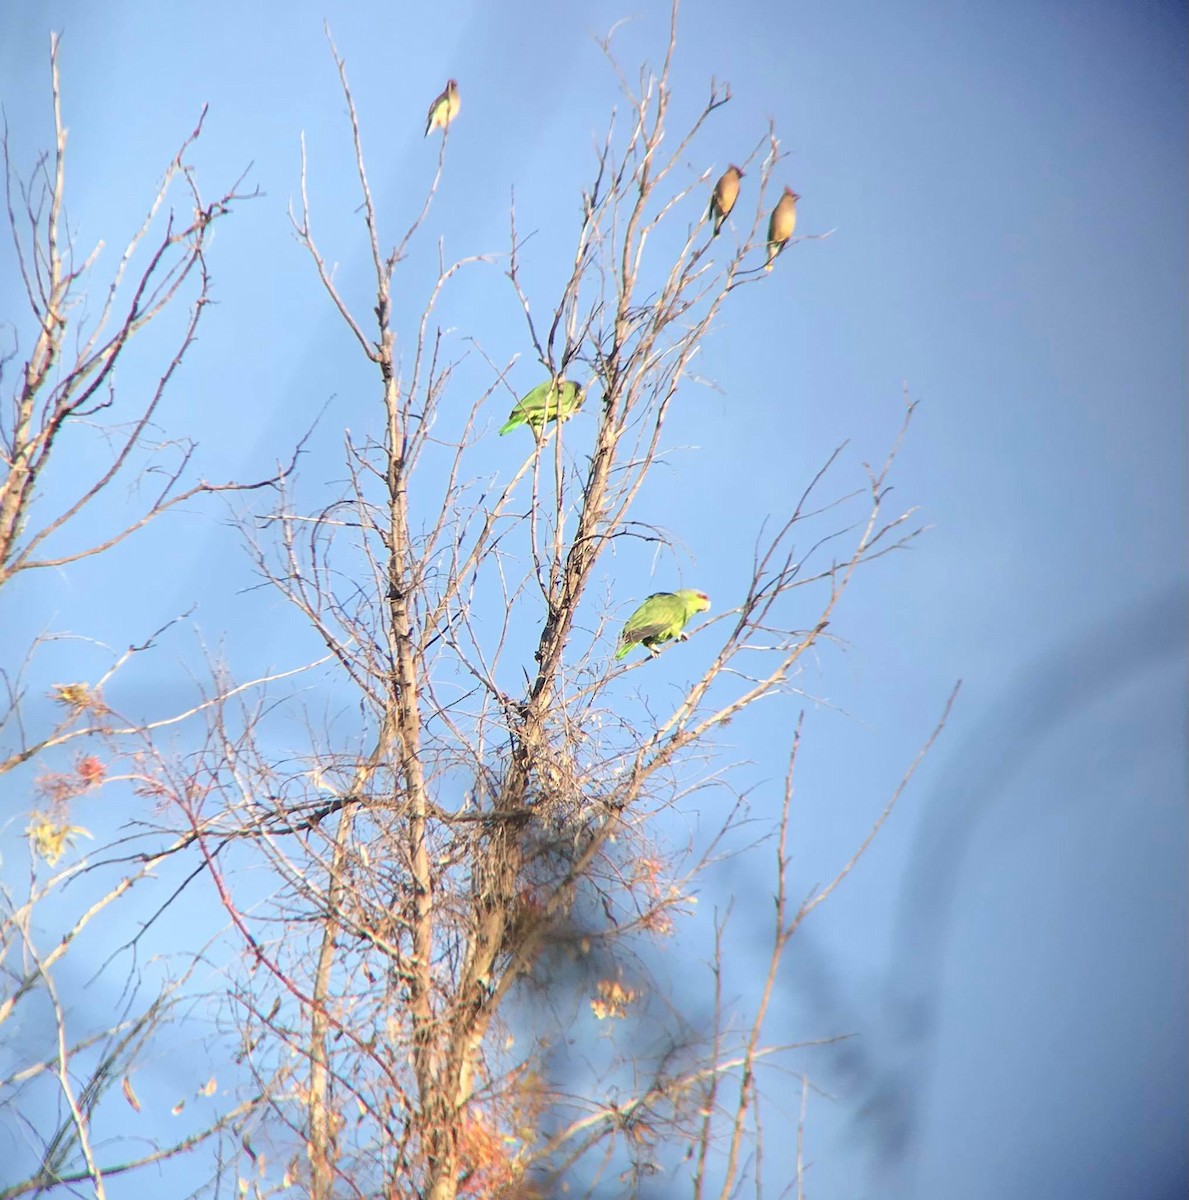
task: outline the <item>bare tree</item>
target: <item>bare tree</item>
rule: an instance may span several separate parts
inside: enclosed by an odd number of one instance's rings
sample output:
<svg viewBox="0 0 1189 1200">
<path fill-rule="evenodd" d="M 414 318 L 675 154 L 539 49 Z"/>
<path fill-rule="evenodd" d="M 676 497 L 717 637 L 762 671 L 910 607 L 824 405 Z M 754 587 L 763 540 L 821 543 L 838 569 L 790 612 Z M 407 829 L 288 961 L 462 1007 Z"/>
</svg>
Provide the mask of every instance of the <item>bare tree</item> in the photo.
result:
<svg viewBox="0 0 1189 1200">
<path fill-rule="evenodd" d="M 61 727 L 18 740 L 13 765 L 88 737 L 131 751 L 127 773 L 154 805 L 130 841 L 90 860 L 146 878 L 163 862 L 187 864 L 166 906 L 194 879 L 210 880 L 241 958 L 227 981 L 221 1012 L 239 1071 L 231 1107 L 187 1139 L 154 1149 L 146 1162 L 218 1133 L 216 1171 L 236 1167 L 241 1195 L 294 1189 L 311 1197 L 635 1195 L 660 1171 L 672 1171 L 691 1196 L 729 1195 L 763 1174 L 759 1079 L 766 1064 L 790 1061 L 763 1033 L 779 965 L 800 923 L 853 869 L 913 772 L 832 882 L 797 905 L 789 896 L 786 835 L 793 802 L 804 666 L 862 567 L 916 536 L 912 511 L 889 510 L 888 493 L 899 437 L 882 464 L 846 484 L 843 446 L 805 483 L 792 509 L 755 527 L 751 571 L 690 633 L 687 682 L 669 703 L 652 692 L 645 662 L 615 660 L 612 604 L 626 599 L 612 555 L 637 543 L 677 566 L 676 539 L 650 512 L 646 482 L 669 450 L 666 421 L 678 394 L 697 383 L 693 363 L 738 289 L 764 284 L 764 221 L 781 152 L 771 127 L 742 165 L 760 180 L 760 202 L 733 248 L 713 239 L 705 215 L 711 173 L 690 171 L 704 129 L 731 94 L 715 82 L 695 119 L 675 129 L 670 110 L 678 5 L 661 67 L 629 80 L 605 43 L 625 101 L 596 150 L 560 292 L 532 295 L 531 246 L 512 207 L 505 253 L 439 263 L 428 282 L 410 264 L 448 175 L 450 124 L 443 125 L 437 167 L 418 212 L 394 240 L 368 185 L 363 129 L 341 56 L 332 49 L 350 122 L 371 295 L 360 305 L 338 279 L 317 231 L 305 151 L 293 229 L 358 352 L 375 373 L 376 435 L 345 435 L 346 486 L 328 505 L 304 499 L 295 476 L 281 471 L 275 511 L 241 520 L 258 571 L 321 642 L 332 714 L 307 713 L 271 679 L 238 685 L 221 672 L 187 715 L 205 717 L 205 736 L 181 756 L 104 707 L 101 681 L 60 685 Z M 193 223 L 166 231 L 115 337 L 88 342 L 71 388 L 41 392 L 62 349 L 53 280 L 77 280 L 70 266 L 27 270 L 40 334 L 24 378 L 44 381 L 14 407 L 6 498 L 45 467 L 39 450 L 90 406 L 114 403 L 109 363 L 153 312 L 197 279 L 196 322 L 207 300 L 204 238 L 239 194 L 203 206 L 180 152 L 166 179 L 193 188 Z M 729 912 L 716 918 L 716 957 L 694 999 L 667 988 L 656 969 L 681 922 L 690 920 L 698 881 L 728 849 L 766 862 L 776 900 L 767 966 L 752 1012 L 739 1012 L 730 987 Z M 173 999 L 196 990 L 183 970 L 141 1018 L 108 1035 L 113 1050 L 80 1091 L 64 1014 L 54 1000 L 60 1047 L 36 1065 L 66 1096 L 70 1115 L 46 1141 L 42 1169 L 0 1197 L 86 1179 L 99 1196 L 107 1173 L 89 1138 L 93 1108 Z M 439 326 L 439 304 L 472 273 L 496 265 L 536 361 L 540 418 L 508 440 L 509 470 L 482 473 L 491 408 L 517 404 L 511 369 Z M 787 705 L 792 738 L 780 812 L 757 839 L 718 733 L 761 701 Z M 28 536 L 28 504 L 12 501 L 10 571 L 72 560 L 42 549 L 60 523 Z M 46 200 L 12 203 L 46 233 L 32 264 L 55 263 L 61 172 L 43 168 Z M 43 860 L 60 854 L 78 830 L 68 818 L 72 782 L 32 835 Z M 687 799 L 711 791 L 724 800 L 717 826 L 682 840 L 675 831 Z M 183 485 L 190 448 L 143 520 L 209 484 Z M 488 373 L 485 392 L 461 401 L 456 376 L 469 355 Z M 53 986 L 43 954 L 13 993 Z M 113 468 L 133 469 L 152 408 Z M 562 397 L 584 404 L 586 427 L 560 419 Z M 5 935 L 34 947 L 15 903 Z M 608 1034 L 591 1040 L 571 1031 L 581 1016 Z M 164 209 L 164 188 L 132 250 Z M 191 328 L 163 379 L 163 388 L 194 336 Z M 76 767 L 90 787 L 106 766 Z M 89 554 L 141 527 L 138 517 Z M 406 329 L 394 314 L 411 309 L 421 317 Z"/>
<path fill-rule="evenodd" d="M 756 530 L 752 570 L 726 608 L 694 630 L 702 658 L 679 701 L 665 709 L 608 657 L 609 550 L 624 538 L 667 548 L 671 536 L 637 514 L 645 481 L 665 449 L 665 419 L 717 317 L 738 288 L 761 283 L 763 199 L 735 250 L 711 241 L 704 212 L 709 174 L 687 171 L 703 128 L 730 96 L 716 84 L 688 129 L 669 129 L 676 4 L 662 68 L 621 80 L 625 118 L 609 127 L 584 192 L 571 265 L 559 295 L 542 306 L 523 283 L 527 247 L 512 210 L 504 271 L 548 396 L 579 386 L 597 425 L 591 441 L 545 420 L 507 478 L 477 476 L 470 463 L 506 384 L 511 364 L 491 362 L 488 391 L 461 406 L 450 385 L 464 353 L 434 317 L 441 298 L 481 262 L 440 258 L 414 330 L 394 325 L 398 280 L 407 305 L 420 283 L 402 268 L 447 175 L 449 127 L 422 207 L 400 239 L 389 241 L 367 178 L 363 131 L 342 58 L 334 51 L 354 144 L 361 222 L 375 289 L 369 312 L 350 302 L 316 233 L 305 158 L 293 228 L 358 351 L 374 369 L 381 433 L 346 439 L 347 488 L 336 501 L 306 512 L 292 493 L 250 538 L 259 568 L 326 645 L 349 719 L 308 725 L 308 741 L 295 748 L 271 722 L 283 705 L 216 705 L 203 767 L 166 783 L 246 949 L 236 998 L 252 1091 L 269 1096 L 270 1138 L 292 1147 L 282 1182 L 321 1200 L 333 1196 L 528 1196 L 555 1189 L 634 1195 L 640 1179 L 686 1153 L 692 1194 L 733 1194 L 758 1144 L 756 1070 L 774 1052 L 761 1035 L 776 968 L 798 924 L 854 866 L 798 907 L 788 903 L 783 836 L 792 802 L 792 762 L 777 834 L 771 963 L 758 1010 L 742 1024 L 707 976 L 714 1014 L 708 1029 L 689 1021 L 648 982 L 648 951 L 691 906 L 692 883 L 743 819 L 742 797 L 729 806 L 719 831 L 686 857 L 668 838 L 665 818 L 695 791 L 730 783 L 715 754 L 715 733 L 761 699 L 802 704 L 798 674 L 860 568 L 915 536 L 911 510 L 887 512 L 888 483 L 899 440 L 859 487 L 831 491 L 842 447 L 807 484 L 792 511 Z M 650 1052 L 626 1035 L 566 1056 L 566 1027 L 580 998 L 606 1023 L 662 1006 L 671 1035 Z M 749 158 L 766 197 L 781 153 L 772 129 Z M 276 876 L 269 901 L 259 902 L 260 862 Z M 239 899 L 239 868 L 252 864 L 251 902 Z"/>
<path fill-rule="evenodd" d="M 31 702 L 30 691 L 45 675 L 41 660 L 59 633 L 35 633 L 23 649 L 13 644 L 15 626 L 33 572 L 59 570 L 105 553 L 184 502 L 202 496 L 276 485 L 279 475 L 253 484 L 211 483 L 194 476 L 196 443 L 188 439 L 161 441 L 159 421 L 171 385 L 192 348 L 212 294 L 207 255 L 212 228 L 248 195 L 238 181 L 212 201 L 205 200 L 187 158 L 201 135 L 205 111 L 168 165 L 142 220 L 107 275 L 101 274 L 103 242 L 81 253 L 69 231 L 67 208 L 67 129 L 62 119 L 56 36 L 50 52 L 54 146 L 23 177 L 11 156 L 7 125 L 3 137 L 7 219 L 28 308 L 11 325 L 11 342 L 0 355 L 0 457 L 0 596 L 8 615 L 0 619 L 6 634 L 0 673 L 0 772 L 18 796 L 35 795 L 26 830 L 30 861 L 22 879 L 10 860 L 0 898 L 0 1027 L 5 1028 L 0 1107 L 29 1158 L 6 1161 L 0 1195 L 7 1198 L 87 1181 L 96 1197 L 105 1195 L 105 1178 L 173 1157 L 234 1123 L 241 1112 L 227 1110 L 207 1122 L 181 1121 L 183 1132 L 146 1148 L 134 1131 L 99 1148 L 94 1127 L 113 1123 L 112 1108 L 140 1109 L 131 1073 L 193 983 L 195 956 L 144 972 L 133 953 L 100 969 L 113 1004 L 79 1003 L 76 981 L 94 974 L 115 930 L 134 924 L 135 904 L 170 849 L 168 840 L 151 852 L 107 866 L 76 857 L 77 841 L 88 834 L 74 812 L 104 789 L 126 788 L 157 729 L 182 721 L 187 714 L 166 714 L 149 725 L 121 717 L 104 700 L 108 685 L 154 645 L 163 628 L 109 660 L 98 675 L 52 685 L 48 706 Z M 118 367 L 140 348 L 147 327 L 176 312 L 181 319 L 152 370 L 158 380 L 147 396 L 130 398 L 117 382 Z M 123 583 L 110 576 L 113 599 Z"/>
</svg>

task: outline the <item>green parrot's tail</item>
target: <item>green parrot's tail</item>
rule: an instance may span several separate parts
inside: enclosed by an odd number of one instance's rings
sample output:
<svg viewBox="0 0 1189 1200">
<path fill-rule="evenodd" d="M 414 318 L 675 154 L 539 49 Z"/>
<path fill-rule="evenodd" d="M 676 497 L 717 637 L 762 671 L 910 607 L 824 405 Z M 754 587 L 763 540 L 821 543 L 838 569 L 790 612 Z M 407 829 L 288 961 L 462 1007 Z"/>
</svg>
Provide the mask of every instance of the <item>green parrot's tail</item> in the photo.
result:
<svg viewBox="0 0 1189 1200">
<path fill-rule="evenodd" d="M 623 658 L 629 653 L 636 643 L 626 643 L 619 648 L 614 656 L 617 661 Z"/>
<path fill-rule="evenodd" d="M 517 414 L 508 420 L 499 431 L 499 435 L 502 436 L 525 423 L 525 418 L 521 415 Z"/>
</svg>

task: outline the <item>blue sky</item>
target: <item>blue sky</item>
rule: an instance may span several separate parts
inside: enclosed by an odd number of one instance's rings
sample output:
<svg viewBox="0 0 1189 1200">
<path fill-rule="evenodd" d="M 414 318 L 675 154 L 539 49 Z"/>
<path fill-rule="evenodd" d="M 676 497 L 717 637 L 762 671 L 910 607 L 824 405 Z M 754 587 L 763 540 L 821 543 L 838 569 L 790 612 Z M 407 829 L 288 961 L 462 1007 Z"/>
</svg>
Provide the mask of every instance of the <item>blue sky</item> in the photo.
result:
<svg viewBox="0 0 1189 1200">
<path fill-rule="evenodd" d="M 711 75 L 731 81 L 733 102 L 710 122 L 690 176 L 744 157 L 774 119 L 787 157 L 776 173 L 800 191 L 799 232 L 837 232 L 788 251 L 770 278 L 730 305 L 698 368 L 717 388 L 686 388 L 671 426 L 674 463 L 645 501 L 689 551 L 649 578 L 650 559 L 624 556 L 623 605 L 671 583 L 673 569 L 727 607 L 761 519 L 783 510 L 834 446 L 848 438 L 847 471 L 882 457 L 901 417 L 903 390 L 921 403 L 896 476 L 897 496 L 933 527 L 909 552 L 876 564 L 847 599 L 832 628 L 847 647 L 823 653 L 809 689 L 830 704 L 810 710 L 799 788 L 796 883 L 803 891 L 829 877 L 861 837 L 961 677 L 964 691 L 945 736 L 864 865 L 807 927 L 784 977 L 780 1035 L 858 1034 L 843 1053 L 804 1064 L 832 1096 L 810 1106 L 811 1191 L 840 1196 L 1181 1195 L 1186 1181 L 1185 591 L 1186 587 L 1186 13 L 1183 5 L 1098 3 L 763 5 L 685 5 L 676 67 L 676 109 L 693 114 Z M 561 282 L 593 142 L 618 97 L 593 35 L 630 15 L 615 44 L 628 68 L 663 54 L 667 4 L 584 3 L 230 4 L 215 0 L 163 20 L 136 4 L 47 3 L 0 15 L 0 94 L 19 163 L 48 140 L 47 31 L 60 28 L 72 219 L 83 242 L 129 230 L 163 165 L 205 101 L 212 106 L 197 165 L 210 189 L 245 169 L 264 194 L 218 230 L 213 259 L 219 303 L 175 395 L 168 428 L 198 436 L 207 475 L 261 474 L 328 401 L 312 459 L 332 478 L 341 428 L 365 428 L 375 392 L 287 227 L 305 131 L 316 219 L 347 288 L 366 296 L 343 107 L 320 26 L 327 17 L 351 77 L 380 208 L 402 232 L 437 159 L 421 135 L 426 104 L 452 75 L 464 98 L 431 226 L 453 256 L 505 251 L 511 188 L 521 227 L 535 229 L 529 279 L 544 296 Z M 227 526 L 196 510 L 99 563 L 31 581 L 8 628 L 67 627 L 123 646 L 198 601 L 195 622 L 240 673 L 293 663 L 291 634 L 250 587 L 250 568 Z M 538 381 L 511 294 L 497 264 L 473 271 L 442 309 L 443 322 L 477 338 L 526 390 Z M 760 715 L 732 732 L 756 783 L 780 779 L 767 747 L 784 728 Z M 154 715 L 187 694 L 168 657 L 124 706 Z M 21 303 L 7 250 L 0 252 L 0 317 Z M 408 264 L 415 280 L 437 253 L 426 238 Z M 885 1112 L 912 1112 L 898 1142 Z M 479 464 L 496 465 L 505 447 L 492 442 Z M 113 568 L 133 583 L 112 594 Z"/>
</svg>

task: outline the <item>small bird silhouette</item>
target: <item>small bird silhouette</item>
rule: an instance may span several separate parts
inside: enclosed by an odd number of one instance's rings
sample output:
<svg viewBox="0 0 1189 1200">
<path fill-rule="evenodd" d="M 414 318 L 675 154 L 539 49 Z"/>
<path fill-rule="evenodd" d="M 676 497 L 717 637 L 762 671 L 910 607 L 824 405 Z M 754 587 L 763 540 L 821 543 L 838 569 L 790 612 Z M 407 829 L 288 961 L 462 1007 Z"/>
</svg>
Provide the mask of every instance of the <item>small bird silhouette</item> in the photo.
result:
<svg viewBox="0 0 1189 1200">
<path fill-rule="evenodd" d="M 768 229 L 767 252 L 768 256 L 765 269 L 770 271 L 776 258 L 793 235 L 796 223 L 796 203 L 801 197 L 786 185 L 781 197 L 771 215 Z"/>
<path fill-rule="evenodd" d="M 433 101 L 428 110 L 425 137 L 436 127 L 444 128 L 457 116 L 460 106 L 460 100 L 458 86 L 454 78 L 447 81 L 446 89 Z"/>
<path fill-rule="evenodd" d="M 715 218 L 713 235 L 717 237 L 723 224 L 735 205 L 739 192 L 739 180 L 745 173 L 732 163 L 719 179 L 714 187 L 707 216 Z"/>
</svg>

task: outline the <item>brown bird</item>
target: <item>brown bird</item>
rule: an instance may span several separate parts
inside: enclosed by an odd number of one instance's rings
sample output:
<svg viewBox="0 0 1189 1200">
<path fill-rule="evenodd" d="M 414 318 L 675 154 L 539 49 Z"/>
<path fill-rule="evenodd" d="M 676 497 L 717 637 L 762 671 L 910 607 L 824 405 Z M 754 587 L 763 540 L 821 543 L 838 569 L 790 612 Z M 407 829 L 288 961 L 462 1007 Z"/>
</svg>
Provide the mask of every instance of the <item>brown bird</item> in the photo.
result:
<svg viewBox="0 0 1189 1200">
<path fill-rule="evenodd" d="M 457 116 L 460 106 L 460 98 L 457 84 L 454 79 L 449 79 L 445 89 L 433 102 L 428 109 L 425 137 L 436 127 L 444 128 Z"/>
<path fill-rule="evenodd" d="M 796 203 L 801 197 L 786 185 L 781 197 L 771 214 L 768 230 L 767 251 L 768 257 L 764 268 L 770 272 L 774 261 L 793 235 L 796 223 Z"/>
<path fill-rule="evenodd" d="M 715 217 L 713 235 L 717 237 L 723 224 L 733 209 L 737 200 L 739 191 L 739 181 L 745 173 L 732 163 L 719 179 L 714 188 L 710 202 L 708 217 Z"/>
</svg>

